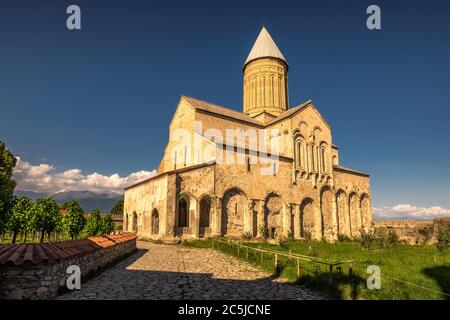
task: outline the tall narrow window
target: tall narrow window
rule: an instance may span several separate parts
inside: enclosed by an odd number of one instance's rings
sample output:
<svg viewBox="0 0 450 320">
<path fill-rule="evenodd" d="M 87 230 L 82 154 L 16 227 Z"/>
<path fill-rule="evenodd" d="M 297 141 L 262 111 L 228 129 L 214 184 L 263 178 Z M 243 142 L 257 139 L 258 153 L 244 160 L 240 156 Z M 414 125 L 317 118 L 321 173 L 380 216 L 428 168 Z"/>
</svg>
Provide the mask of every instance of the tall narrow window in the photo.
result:
<svg viewBox="0 0 450 320">
<path fill-rule="evenodd" d="M 187 162 L 187 146 L 185 146 L 184 149 L 184 166 L 186 166 Z"/>
<path fill-rule="evenodd" d="M 322 172 L 326 172 L 326 168 L 325 155 L 325 148 L 322 148 L 321 151 L 321 158 Z"/>
<path fill-rule="evenodd" d="M 176 169 L 177 165 L 177 151 L 175 151 L 174 154 L 174 169 Z"/>
<path fill-rule="evenodd" d="M 247 157 L 247 171 L 250 172 L 251 172 L 251 168 L 250 157 Z"/>
</svg>

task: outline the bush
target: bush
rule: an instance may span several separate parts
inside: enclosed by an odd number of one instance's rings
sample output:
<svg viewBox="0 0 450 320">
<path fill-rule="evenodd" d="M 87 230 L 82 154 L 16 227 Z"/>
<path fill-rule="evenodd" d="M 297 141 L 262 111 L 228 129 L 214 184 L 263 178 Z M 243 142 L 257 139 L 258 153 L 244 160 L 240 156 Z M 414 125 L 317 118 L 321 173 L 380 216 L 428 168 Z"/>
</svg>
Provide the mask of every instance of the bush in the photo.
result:
<svg viewBox="0 0 450 320">
<path fill-rule="evenodd" d="M 310 230 L 304 230 L 303 235 L 303 237 L 306 239 L 304 240 L 311 241 L 312 239 L 312 234 Z"/>
<path fill-rule="evenodd" d="M 86 221 L 86 225 L 84 231 L 86 235 L 86 236 L 90 237 L 91 236 L 96 236 L 101 234 L 102 230 L 102 220 L 99 209 L 94 209 L 91 214 L 89 218 Z"/>
<path fill-rule="evenodd" d="M 249 232 L 247 231 L 243 233 L 243 239 L 246 240 L 250 240 L 252 238 L 252 234 Z"/>
<path fill-rule="evenodd" d="M 268 241 L 266 240 L 269 239 L 269 230 L 263 225 L 259 225 L 258 229 L 264 241 Z"/>
<path fill-rule="evenodd" d="M 68 211 L 68 213 L 63 219 L 63 223 L 65 229 L 72 239 L 76 239 L 83 230 L 86 223 L 86 220 L 83 215 L 83 210 L 77 201 L 73 200 L 62 204 L 62 208 Z"/>
<path fill-rule="evenodd" d="M 111 214 L 107 214 L 103 216 L 101 220 L 101 225 L 100 234 L 105 235 L 110 234 L 115 231 L 115 225 L 113 220 Z"/>
<path fill-rule="evenodd" d="M 377 228 L 372 230 L 367 231 L 363 230 L 361 231 L 361 235 L 359 239 L 359 242 L 362 248 L 368 250 L 373 250 L 379 248 L 390 248 L 400 243 L 399 238 L 397 234 L 394 230 L 390 230 L 383 228 Z"/>
<path fill-rule="evenodd" d="M 338 241 L 341 242 L 349 242 L 353 240 L 348 236 L 344 234 L 338 234 Z"/>
<path fill-rule="evenodd" d="M 417 240 L 417 242 L 424 245 L 428 243 L 431 239 L 433 235 L 433 227 L 427 226 L 429 227 L 425 227 L 418 230 L 419 236 Z"/>
<path fill-rule="evenodd" d="M 439 251 L 443 251 L 447 249 L 449 247 L 450 243 L 450 222 L 446 222 L 448 223 L 443 223 L 439 225 L 438 225 L 436 237 L 437 241 L 436 245 Z"/>
</svg>

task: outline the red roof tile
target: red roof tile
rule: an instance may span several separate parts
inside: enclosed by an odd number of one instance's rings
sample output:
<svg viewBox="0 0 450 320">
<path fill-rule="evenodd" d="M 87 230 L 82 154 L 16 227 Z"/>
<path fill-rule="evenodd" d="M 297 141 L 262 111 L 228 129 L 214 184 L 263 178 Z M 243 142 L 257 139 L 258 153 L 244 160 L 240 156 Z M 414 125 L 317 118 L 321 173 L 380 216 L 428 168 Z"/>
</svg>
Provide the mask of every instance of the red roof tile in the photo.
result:
<svg viewBox="0 0 450 320">
<path fill-rule="evenodd" d="M 107 248 L 117 244 L 132 240 L 136 238 L 134 233 L 125 232 L 115 235 L 99 236 L 81 240 L 72 240 L 57 242 L 37 244 L 13 244 L 0 246 L 0 268 L 13 265 L 51 263 L 70 257 L 86 253 L 103 248 Z"/>
</svg>

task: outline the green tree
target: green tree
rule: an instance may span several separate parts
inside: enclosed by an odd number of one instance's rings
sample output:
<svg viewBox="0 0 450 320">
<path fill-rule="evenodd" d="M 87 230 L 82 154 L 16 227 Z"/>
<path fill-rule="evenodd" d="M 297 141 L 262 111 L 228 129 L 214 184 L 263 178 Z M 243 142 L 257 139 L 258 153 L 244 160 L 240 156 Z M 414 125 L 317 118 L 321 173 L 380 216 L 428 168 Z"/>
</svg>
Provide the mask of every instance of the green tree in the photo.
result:
<svg viewBox="0 0 450 320">
<path fill-rule="evenodd" d="M 16 164 L 17 160 L 13 155 L 6 147 L 4 142 L 0 141 L 0 232 L 4 233 L 5 229 L 7 215 L 12 205 L 13 193 L 16 183 L 12 178 L 13 170 Z"/>
<path fill-rule="evenodd" d="M 450 222 L 439 223 L 437 230 L 436 239 L 437 239 L 437 243 L 436 245 L 439 250 L 439 251 L 443 251 L 449 247 L 450 245 Z"/>
<path fill-rule="evenodd" d="M 45 199 L 38 199 L 33 207 L 32 229 L 35 231 L 41 232 L 41 236 L 40 241 L 42 243 L 44 239 L 44 235 L 47 234 L 50 236 L 51 232 L 55 232 L 60 222 L 61 216 L 59 207 L 57 203 L 53 199 L 49 198 Z"/>
<path fill-rule="evenodd" d="M 100 234 L 104 235 L 111 234 L 115 229 L 115 225 L 111 214 L 107 214 L 103 216 L 101 223 L 101 230 Z"/>
<path fill-rule="evenodd" d="M 30 198 L 23 196 L 24 197 L 14 198 L 14 200 L 10 212 L 7 218 L 6 229 L 14 233 L 13 234 L 12 243 L 15 243 L 19 232 L 28 231 L 29 227 L 30 218 L 33 207 L 33 202 Z M 26 234 L 25 237 L 26 240 Z"/>
<path fill-rule="evenodd" d="M 99 209 L 94 209 L 91 214 L 89 218 L 87 220 L 85 228 L 85 232 L 87 236 L 96 236 L 100 234 L 101 234 L 102 226 L 102 218 Z"/>
<path fill-rule="evenodd" d="M 123 214 L 124 202 L 123 198 L 122 200 L 117 201 L 113 207 L 110 211 L 111 214 Z"/>
<path fill-rule="evenodd" d="M 86 220 L 83 215 L 83 210 L 79 204 L 76 200 L 65 202 L 62 206 L 63 209 L 67 210 L 68 214 L 64 216 L 63 220 L 63 224 L 65 229 L 72 239 L 76 239 L 78 235 L 82 232 L 86 223 Z"/>
</svg>

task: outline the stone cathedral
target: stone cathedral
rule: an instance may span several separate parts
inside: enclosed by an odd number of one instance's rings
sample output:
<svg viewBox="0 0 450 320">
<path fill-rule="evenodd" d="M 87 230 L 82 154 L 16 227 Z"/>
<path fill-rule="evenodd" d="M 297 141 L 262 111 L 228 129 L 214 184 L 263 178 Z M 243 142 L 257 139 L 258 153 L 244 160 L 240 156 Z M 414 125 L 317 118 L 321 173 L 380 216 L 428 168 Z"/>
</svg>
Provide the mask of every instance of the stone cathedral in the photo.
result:
<svg viewBox="0 0 450 320">
<path fill-rule="evenodd" d="M 339 235 L 358 236 L 362 231 L 371 228 L 372 221 L 370 183 L 368 174 L 343 166 L 339 162 L 339 150 L 332 140 L 331 127 L 310 100 L 290 109 L 288 101 L 288 77 L 289 65 L 265 27 L 263 27 L 243 66 L 243 113 L 238 111 L 186 96 L 181 97 L 169 127 L 169 140 L 156 174 L 148 179 L 127 187 L 124 198 L 124 230 L 136 232 L 139 237 L 156 239 L 197 238 L 216 236 L 239 238 L 278 237 L 283 236 L 295 238 L 334 241 Z M 258 143 L 253 143 L 255 135 L 259 139 Z"/>
</svg>

